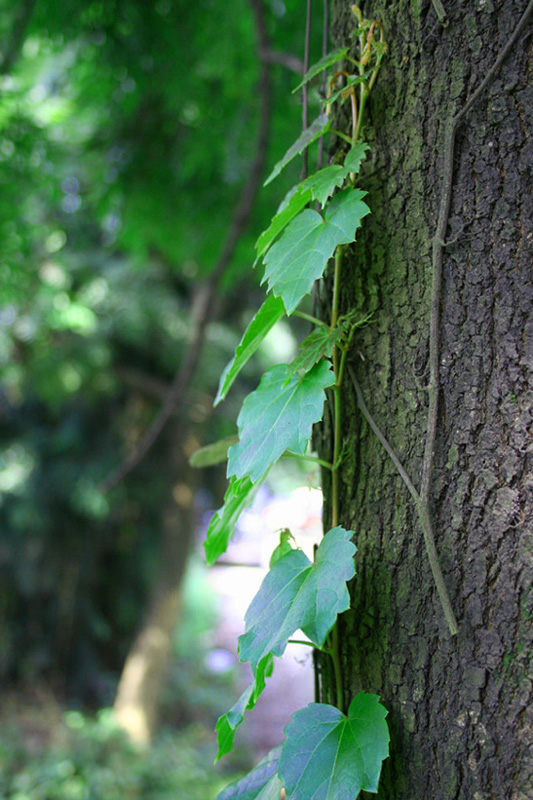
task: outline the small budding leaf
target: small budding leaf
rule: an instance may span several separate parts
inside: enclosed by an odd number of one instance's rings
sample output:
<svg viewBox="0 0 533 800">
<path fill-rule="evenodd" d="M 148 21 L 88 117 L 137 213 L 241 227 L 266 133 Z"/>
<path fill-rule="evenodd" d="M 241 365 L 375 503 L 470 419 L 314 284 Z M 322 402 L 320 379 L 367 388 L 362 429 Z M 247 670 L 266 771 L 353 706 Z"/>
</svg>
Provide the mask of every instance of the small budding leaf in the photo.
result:
<svg viewBox="0 0 533 800">
<path fill-rule="evenodd" d="M 258 485 L 253 483 L 247 476 L 241 479 L 232 478 L 229 485 L 224 498 L 224 505 L 214 515 L 208 527 L 204 544 L 207 563 L 211 565 L 226 551 L 230 540 L 233 536 L 236 523 L 241 513 L 251 502 Z"/>
<path fill-rule="evenodd" d="M 312 563 L 301 550 L 292 550 L 277 561 L 266 576 L 245 615 L 245 633 L 239 637 L 239 657 L 241 661 L 250 661 L 254 673 L 262 668 L 262 661 L 271 655 L 280 656 L 284 651 L 289 638 L 300 628 L 317 648 L 321 648 L 338 615 L 349 607 L 350 599 L 346 583 L 355 575 L 354 555 L 356 548 L 350 540 L 353 533 L 339 526 L 330 530 L 321 541 L 316 554 L 316 563 Z"/>
<path fill-rule="evenodd" d="M 348 78 L 343 86 L 328 97 L 323 100 L 323 108 L 333 104 L 342 96 L 347 97 L 349 93 L 348 90 L 352 87 L 366 82 L 371 75 L 371 71 L 363 75 L 353 75 Z"/>
<path fill-rule="evenodd" d="M 277 177 L 283 169 L 295 156 L 299 154 L 308 146 L 327 131 L 331 123 L 326 113 L 321 113 L 313 122 L 309 127 L 305 129 L 295 142 L 289 149 L 281 160 L 277 162 L 264 184 L 265 186 Z"/>
<path fill-rule="evenodd" d="M 196 468 L 203 468 L 221 463 L 226 460 L 229 447 L 238 441 L 238 435 L 226 437 L 216 442 L 198 449 L 192 455 L 189 460 L 190 466 Z"/>
<path fill-rule="evenodd" d="M 251 321 L 238 346 L 234 357 L 228 364 L 221 375 L 218 392 L 214 402 L 215 406 L 224 399 L 239 373 L 277 322 L 285 315 L 285 309 L 282 300 L 273 296 L 269 296 Z"/>
<path fill-rule="evenodd" d="M 287 528 L 280 532 L 280 541 L 279 543 L 272 553 L 269 563 L 270 568 L 282 557 L 294 549 L 289 541 L 295 538 Z"/>
<path fill-rule="evenodd" d="M 245 399 L 237 421 L 239 429 L 239 442 L 228 450 L 228 477 L 235 475 L 238 479 L 247 476 L 255 483 L 272 464 L 287 450 L 304 455 L 311 435 L 313 424 L 321 418 L 325 396 L 323 391 L 335 382 L 335 377 L 328 362 L 320 362 L 301 379 L 297 375 L 289 378 L 289 367 L 284 364 L 273 367 L 264 374 L 258 388 Z"/>
<path fill-rule="evenodd" d="M 344 331 L 344 326 L 338 326 L 331 330 L 325 326 L 319 326 L 312 331 L 304 340 L 301 344 L 297 355 L 291 363 L 289 367 L 291 373 L 305 374 L 309 370 L 324 357 L 331 357 L 334 346 L 338 345 L 342 338 Z"/>
<path fill-rule="evenodd" d="M 269 288 L 275 296 L 282 297 L 288 315 L 294 311 L 303 297 L 310 292 L 315 281 L 321 277 L 337 246 L 354 240 L 356 231 L 362 220 L 370 211 L 368 207 L 362 200 L 366 193 L 358 189 L 347 188 L 336 195 L 326 208 L 324 220 L 318 213 L 311 209 L 304 210 L 288 225 L 280 239 L 269 250 L 264 258 L 265 270 L 263 282 L 268 281 Z"/>
<path fill-rule="evenodd" d="M 350 704 L 347 716 L 331 705 L 313 703 L 295 713 L 285 731 L 286 738 L 279 763 L 279 772 L 287 793 L 287 800 L 355 800 L 361 791 L 376 793 L 383 760 L 388 756 L 389 733 L 385 718 L 388 712 L 379 702 L 379 696 L 359 692 Z"/>
<path fill-rule="evenodd" d="M 282 784 L 278 774 L 278 767 L 281 750 L 280 744 L 267 753 L 254 769 L 242 778 L 226 787 L 218 796 L 216 800 L 279 800 L 281 794 Z"/>
</svg>

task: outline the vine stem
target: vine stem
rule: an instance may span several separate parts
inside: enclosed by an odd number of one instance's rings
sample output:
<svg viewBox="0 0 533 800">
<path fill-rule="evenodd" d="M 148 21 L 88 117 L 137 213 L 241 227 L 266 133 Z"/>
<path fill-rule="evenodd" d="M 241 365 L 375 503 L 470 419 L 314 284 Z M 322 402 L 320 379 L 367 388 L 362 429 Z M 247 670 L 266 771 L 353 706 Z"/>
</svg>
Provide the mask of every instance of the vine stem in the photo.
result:
<svg viewBox="0 0 533 800">
<path fill-rule="evenodd" d="M 533 11 L 533 0 L 530 0 L 511 36 L 483 80 L 463 107 L 448 124 L 445 135 L 444 147 L 443 180 L 438 218 L 432 248 L 432 274 L 429 353 L 429 365 L 430 371 L 428 392 L 429 396 L 428 422 L 422 472 L 420 496 L 426 511 L 429 516 L 429 497 L 437 428 L 440 375 L 439 375 L 440 343 L 439 338 L 443 256 L 450 209 L 453 183 L 453 169 L 456 131 L 460 123 L 481 95 L 514 46 L 525 27 Z"/>
<path fill-rule="evenodd" d="M 305 38 L 304 55 L 304 60 L 303 73 L 306 74 L 309 68 L 310 33 L 312 4 L 311 0 L 307 0 L 306 13 Z M 308 83 L 306 82 L 303 87 L 302 94 L 302 130 L 306 130 L 308 126 Z M 306 179 L 308 171 L 308 151 L 306 147 L 302 155 L 302 167 L 301 180 Z"/>
<path fill-rule="evenodd" d="M 293 316 L 296 316 L 307 321 L 316 326 L 328 327 L 327 323 L 312 315 L 301 311 L 297 310 L 293 312 Z"/>
<path fill-rule="evenodd" d="M 332 645 L 332 652 L 331 654 L 334 667 L 336 691 L 336 700 L 337 708 L 342 712 L 344 712 L 344 699 L 342 675 L 340 656 L 338 632 L 338 627 L 336 623 L 333 628 L 331 637 Z"/>
<path fill-rule="evenodd" d="M 456 635 L 458 631 L 458 624 L 454 613 L 441 569 L 436 548 L 432 520 L 427 508 L 392 447 L 374 420 L 367 407 L 360 387 L 352 368 L 349 364 L 348 369 L 357 398 L 359 407 L 363 415 L 394 464 L 412 497 L 418 514 L 430 566 L 445 618 L 451 635 Z"/>
<path fill-rule="evenodd" d="M 450 616 L 451 608 L 447 611 L 446 604 L 447 593 L 444 585 L 439 587 L 441 572 L 435 572 L 434 565 L 439 565 L 434 541 L 430 502 L 430 494 L 437 429 L 440 382 L 439 360 L 440 356 L 440 310 L 442 295 L 443 254 L 450 210 L 453 184 L 453 173 L 456 132 L 460 123 L 477 101 L 513 48 L 517 40 L 524 30 L 533 11 L 533 0 L 530 0 L 513 32 L 484 78 L 469 99 L 448 123 L 445 134 L 444 146 L 443 179 L 438 218 L 432 248 L 432 273 L 429 352 L 428 421 L 424 452 L 420 493 L 417 506 L 429 557 L 438 591 L 451 633 L 457 632 L 455 618 Z"/>
<path fill-rule="evenodd" d="M 339 520 L 339 473 L 342 431 L 341 426 L 341 389 L 342 375 L 345 359 L 345 353 L 343 352 L 339 363 L 339 348 L 334 346 L 332 356 L 333 369 L 335 376 L 335 384 L 333 389 L 334 401 L 334 438 L 332 476 L 331 481 L 331 527 L 337 527 Z M 344 711 L 344 696 L 337 622 L 332 629 L 330 640 L 331 644 L 330 653 L 333 664 L 335 680 L 336 704 L 340 711 Z M 338 320 L 343 247 L 339 245 L 335 252 L 333 297 L 330 324 L 330 331 L 336 327 Z"/>
<path fill-rule="evenodd" d="M 332 356 L 333 369 L 336 381 L 334 387 L 334 439 L 332 479 L 331 528 L 338 525 L 339 511 L 339 463 L 341 439 L 341 405 L 339 371 L 339 351 L 337 346 L 334 346 Z M 336 327 L 338 318 L 341 272 L 343 250 L 342 246 L 338 246 L 335 253 L 334 282 L 330 329 L 332 330 Z"/>
<path fill-rule="evenodd" d="M 293 453 L 286 451 L 282 457 L 296 460 L 301 461 L 310 461 L 319 465 L 329 470 L 334 470 L 334 465 L 318 457 L 313 455 L 301 454 Z"/>
</svg>

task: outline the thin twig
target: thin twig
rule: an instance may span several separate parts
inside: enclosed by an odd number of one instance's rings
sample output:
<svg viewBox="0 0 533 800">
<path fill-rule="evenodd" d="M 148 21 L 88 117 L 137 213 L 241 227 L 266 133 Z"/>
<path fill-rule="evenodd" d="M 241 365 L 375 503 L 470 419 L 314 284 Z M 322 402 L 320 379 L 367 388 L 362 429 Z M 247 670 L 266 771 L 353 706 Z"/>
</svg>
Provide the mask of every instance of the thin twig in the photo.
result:
<svg viewBox="0 0 533 800">
<path fill-rule="evenodd" d="M 329 36 L 329 15 L 328 0 L 324 0 L 323 5 L 323 29 L 322 52 L 323 59 L 327 55 Z M 317 169 L 321 169 L 323 161 L 324 141 L 324 137 L 320 137 L 318 146 Z M 327 76 L 327 71 L 323 69 L 321 81 L 321 97 L 325 98 L 326 94 Z"/>
<path fill-rule="evenodd" d="M 480 85 L 463 107 L 452 119 L 446 130 L 444 148 L 443 182 L 439 212 L 432 252 L 432 277 L 430 327 L 430 350 L 429 361 L 430 369 L 428 423 L 425 445 L 420 493 L 418 493 L 394 451 L 371 416 L 352 368 L 348 367 L 361 412 L 395 465 L 414 501 L 417 510 L 434 579 L 450 632 L 453 636 L 459 631 L 441 571 L 436 548 L 430 506 L 430 488 L 436 437 L 438 412 L 440 343 L 439 338 L 443 253 L 450 209 L 453 184 L 453 170 L 455 139 L 458 126 L 492 79 L 522 33 L 533 10 L 533 0 L 530 1 L 513 33 Z"/>
<path fill-rule="evenodd" d="M 303 61 L 294 54 L 268 50 L 270 51 L 261 51 L 260 55 L 261 59 L 267 63 L 278 64 L 296 73 L 300 76 L 305 73 Z"/>
<path fill-rule="evenodd" d="M 422 472 L 422 478 L 420 494 L 422 503 L 429 509 L 429 496 L 437 428 L 438 407 L 440 383 L 439 370 L 440 348 L 440 310 L 442 291 L 442 274 L 443 254 L 450 209 L 453 184 L 453 172 L 455 141 L 456 132 L 459 124 L 476 102 L 496 73 L 514 46 L 517 40 L 524 30 L 533 11 L 533 0 L 530 0 L 514 31 L 489 71 L 476 90 L 460 111 L 452 119 L 448 125 L 445 135 L 444 148 L 443 181 L 438 219 L 432 249 L 432 278 L 429 353 L 429 367 L 430 371 L 428 392 L 429 396 L 428 423 Z"/>
<path fill-rule="evenodd" d="M 107 492 L 125 478 L 144 458 L 155 442 L 173 413 L 198 364 L 200 354 L 205 340 L 207 322 L 211 318 L 217 297 L 218 284 L 233 255 L 235 247 L 248 221 L 255 196 L 259 188 L 265 160 L 270 122 L 271 90 L 269 70 L 266 61 L 262 61 L 259 81 L 260 111 L 255 156 L 249 175 L 234 212 L 227 237 L 217 263 L 208 279 L 197 292 L 196 301 L 193 305 L 193 331 L 189 348 L 179 370 L 174 379 L 158 416 L 143 437 L 136 449 L 101 485 L 101 490 Z M 261 0 L 249 0 L 252 10 L 255 22 L 259 53 L 268 51 L 269 45 L 264 19 Z"/>
<path fill-rule="evenodd" d="M 435 543 L 432 521 L 421 501 L 420 496 L 392 447 L 376 423 L 366 405 L 359 383 L 351 366 L 349 364 L 348 369 L 361 412 L 394 464 L 413 499 L 419 517 L 429 562 L 445 618 L 452 636 L 458 633 L 458 625 L 451 604 L 440 566 Z"/>
<path fill-rule="evenodd" d="M 311 8 L 312 0 L 307 0 L 306 13 L 305 41 L 304 50 L 304 64 L 303 73 L 306 74 L 309 68 L 310 37 L 311 15 Z M 302 92 L 302 130 L 306 130 L 309 126 L 308 117 L 308 82 L 305 81 Z M 308 151 L 306 147 L 303 153 L 301 179 L 306 179 L 308 172 Z"/>
</svg>

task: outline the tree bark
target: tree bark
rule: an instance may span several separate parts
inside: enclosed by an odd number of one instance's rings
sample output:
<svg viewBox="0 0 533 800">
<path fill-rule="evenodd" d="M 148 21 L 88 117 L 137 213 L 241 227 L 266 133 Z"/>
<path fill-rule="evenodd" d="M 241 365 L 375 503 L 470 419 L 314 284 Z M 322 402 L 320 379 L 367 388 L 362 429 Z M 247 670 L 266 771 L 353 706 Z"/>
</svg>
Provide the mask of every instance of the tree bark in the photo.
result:
<svg viewBox="0 0 533 800">
<path fill-rule="evenodd" d="M 118 722 L 136 745 L 145 746 L 152 740 L 157 724 L 160 699 L 165 682 L 171 653 L 173 633 L 178 622 L 182 582 L 194 533 L 194 512 L 193 507 L 194 479 L 181 443 L 186 432 L 179 423 L 169 424 L 171 456 L 171 465 L 169 494 L 163 520 L 160 559 L 158 571 L 149 601 L 147 614 L 127 656 L 120 678 L 114 707 Z"/>
<path fill-rule="evenodd" d="M 443 257 L 442 294 L 439 311 L 439 411 L 430 494 L 437 550 L 459 629 L 457 637 L 449 634 L 433 581 L 416 510 L 398 471 L 362 415 L 348 373 L 343 391 L 343 432 L 348 451 L 341 472 L 341 524 L 355 530 L 357 574 L 352 587 L 352 608 L 339 621 L 346 701 L 359 690 L 377 692 L 390 713 L 391 755 L 384 768 L 378 798 L 392 800 L 525 800 L 533 795 L 531 645 L 532 496 L 533 298 L 531 187 L 531 59 L 531 41 L 523 35 L 457 130 L 451 203 Z M 432 247 L 443 186 L 444 141 L 447 125 L 476 90 L 508 40 L 528 3 L 509 0 L 444 2 L 447 20 L 439 20 L 437 3 L 375 0 L 361 4 L 364 15 L 383 21 L 389 49 L 371 99 L 366 137 L 372 149 L 361 179 L 372 214 L 344 259 L 341 313 L 354 308 L 373 313 L 372 323 L 357 333 L 350 360 L 369 410 L 420 491 L 428 415 L 429 322 L 432 297 Z M 333 46 L 349 44 L 354 21 L 348 3 L 336 1 L 333 11 Z M 328 677 L 323 673 L 322 697 L 328 699 Z M 327 414 L 322 447 L 327 455 Z M 336 125 L 348 131 L 348 118 L 338 120 Z"/>
</svg>

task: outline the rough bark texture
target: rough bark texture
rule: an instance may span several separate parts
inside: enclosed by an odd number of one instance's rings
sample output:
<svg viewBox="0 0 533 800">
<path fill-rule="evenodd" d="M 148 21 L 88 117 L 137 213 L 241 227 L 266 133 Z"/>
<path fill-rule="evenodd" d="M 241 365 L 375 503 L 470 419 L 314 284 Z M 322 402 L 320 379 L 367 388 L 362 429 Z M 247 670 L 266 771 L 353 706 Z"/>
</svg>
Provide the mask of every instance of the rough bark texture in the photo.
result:
<svg viewBox="0 0 533 800">
<path fill-rule="evenodd" d="M 533 796 L 531 725 L 532 507 L 533 292 L 531 190 L 531 43 L 523 37 L 458 131 L 451 212 L 445 251 L 440 332 L 441 396 L 432 488 L 437 549 L 460 629 L 456 638 L 449 635 L 437 597 L 413 503 L 393 465 L 360 413 L 347 375 L 344 393 L 343 427 L 349 449 L 341 474 L 341 523 L 356 530 L 357 555 L 352 608 L 340 621 L 346 700 L 361 689 L 378 693 L 389 710 L 392 752 L 383 773 L 378 797 L 390 800 L 524 800 Z M 527 2 L 489 0 L 444 2 L 450 25 L 442 27 L 430 0 L 375 0 L 361 4 L 364 14 L 383 20 L 390 49 L 371 99 L 368 138 L 373 150 L 362 179 L 373 214 L 345 259 L 341 310 L 374 311 L 373 323 L 358 333 L 350 359 L 371 412 L 415 483 L 419 488 L 427 420 L 428 340 L 431 293 L 431 246 L 439 208 L 445 126 L 481 82 L 515 27 Z M 333 10 L 333 45 L 346 45 L 353 27 L 349 3 L 337 0 Z"/>
</svg>

